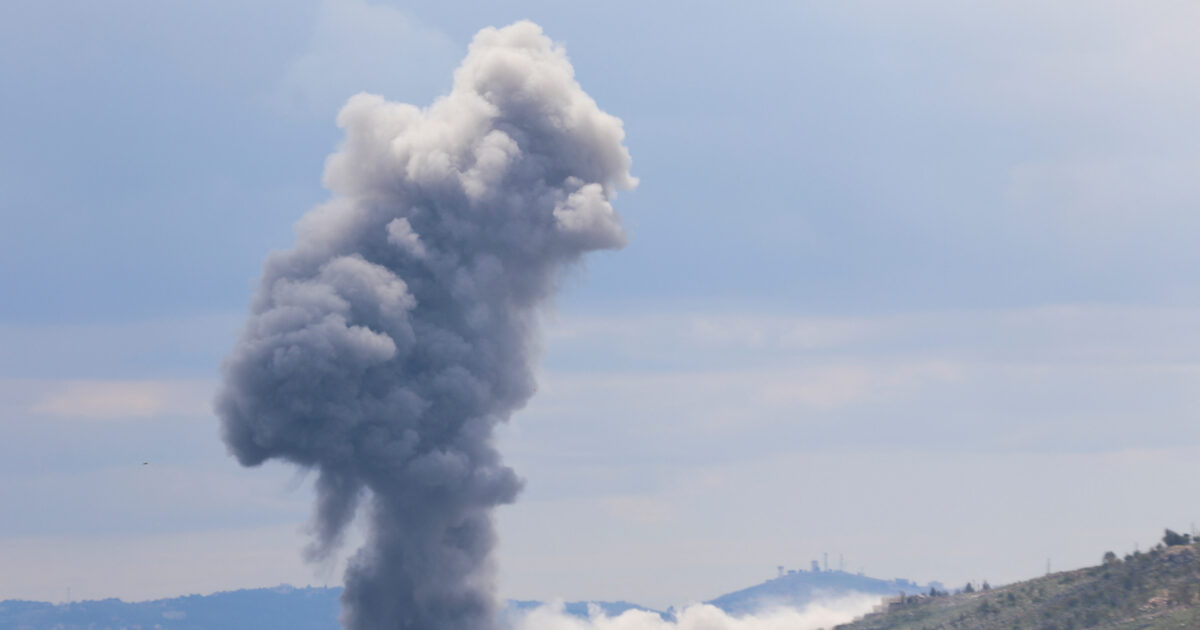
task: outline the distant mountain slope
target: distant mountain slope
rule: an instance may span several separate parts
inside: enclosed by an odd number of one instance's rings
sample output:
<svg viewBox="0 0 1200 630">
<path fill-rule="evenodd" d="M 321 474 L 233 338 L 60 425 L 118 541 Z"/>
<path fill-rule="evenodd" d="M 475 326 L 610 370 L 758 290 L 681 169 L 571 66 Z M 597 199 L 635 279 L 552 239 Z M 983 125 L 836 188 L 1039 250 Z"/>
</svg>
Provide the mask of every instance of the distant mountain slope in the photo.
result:
<svg viewBox="0 0 1200 630">
<path fill-rule="evenodd" d="M 157 628 L 171 630 L 338 630 L 339 588 L 297 588 L 282 586 L 270 589 L 251 589 L 133 603 L 112 599 L 56 604 L 12 600 L 0 602 L 0 630 L 81 630 L 95 628 Z"/>
<path fill-rule="evenodd" d="M 1098 566 L 1060 573 L 985 591 L 938 597 L 915 596 L 889 603 L 887 609 L 850 624 L 839 626 L 839 630 L 1081 630 L 1089 628 L 1103 628 L 1107 630 L 1156 630 L 1200 628 L 1200 545 L 1177 545 L 1129 555 L 1122 560 L 1112 556 Z"/>
<path fill-rule="evenodd" d="M 340 588 L 295 588 L 287 585 L 268 589 L 250 589 L 142 602 L 125 602 L 115 599 L 58 604 L 13 600 L 0 602 L 0 630 L 87 630 L 109 628 L 154 628 L 164 630 L 338 630 Z M 651 611 L 665 617 L 670 615 L 627 602 L 578 602 L 564 603 L 565 613 L 587 618 L 590 606 L 594 606 L 610 617 L 632 609 Z M 542 602 L 509 600 L 507 612 L 525 610 L 539 606 Z"/>
<path fill-rule="evenodd" d="M 58 604 L 12 600 L 0 602 L 0 630 L 86 630 L 110 628 L 155 628 L 163 630 L 338 630 L 340 588 L 299 588 L 282 586 L 274 588 L 241 590 L 142 602 L 125 602 L 115 599 Z M 923 588 L 906 580 L 888 581 L 836 571 L 794 572 L 749 588 L 723 595 L 708 602 L 734 615 L 744 614 L 775 605 L 802 607 L 815 599 L 857 592 L 882 595 L 917 592 Z M 598 602 L 576 601 L 563 604 L 566 613 L 587 618 L 592 607 L 611 617 L 632 609 L 655 612 L 665 619 L 673 619 L 672 611 L 663 612 L 628 602 Z M 531 609 L 543 603 L 529 600 L 508 600 L 505 614 Z"/>
<path fill-rule="evenodd" d="M 902 593 L 911 594 L 929 590 L 929 586 L 922 586 L 907 580 L 886 580 L 840 571 L 819 571 L 790 571 L 786 574 L 758 585 L 720 596 L 707 602 L 735 615 L 749 614 L 759 610 L 778 606 L 801 608 L 816 600 L 858 593 L 892 596 Z"/>
</svg>

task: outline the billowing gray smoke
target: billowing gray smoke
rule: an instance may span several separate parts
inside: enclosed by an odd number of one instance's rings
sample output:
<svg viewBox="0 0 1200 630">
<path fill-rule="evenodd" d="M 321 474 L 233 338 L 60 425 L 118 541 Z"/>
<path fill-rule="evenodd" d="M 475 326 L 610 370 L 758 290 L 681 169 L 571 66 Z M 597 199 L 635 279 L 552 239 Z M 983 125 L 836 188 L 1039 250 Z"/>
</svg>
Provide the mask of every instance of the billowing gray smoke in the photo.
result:
<svg viewBox="0 0 1200 630">
<path fill-rule="evenodd" d="M 322 558 L 334 550 L 361 503 L 368 523 L 367 543 L 351 558 L 345 577 L 343 625 L 350 630 L 477 630 L 495 625 L 490 555 L 495 539 L 491 516 L 494 506 L 513 501 L 522 484 L 494 449 L 492 432 L 535 392 L 530 354 L 539 306 L 550 296 L 563 269 L 589 250 L 622 247 L 625 237 L 609 201 L 616 190 L 634 186 L 620 120 L 603 112 L 577 83 L 566 55 L 529 22 L 478 33 L 448 95 L 424 110 L 362 93 L 350 99 L 337 118 L 347 140 L 328 161 L 324 180 L 335 196 L 299 221 L 296 247 L 269 257 L 242 337 L 224 365 L 224 382 L 216 403 L 227 445 L 242 465 L 253 466 L 275 458 L 317 470 L 313 557 Z"/>
</svg>

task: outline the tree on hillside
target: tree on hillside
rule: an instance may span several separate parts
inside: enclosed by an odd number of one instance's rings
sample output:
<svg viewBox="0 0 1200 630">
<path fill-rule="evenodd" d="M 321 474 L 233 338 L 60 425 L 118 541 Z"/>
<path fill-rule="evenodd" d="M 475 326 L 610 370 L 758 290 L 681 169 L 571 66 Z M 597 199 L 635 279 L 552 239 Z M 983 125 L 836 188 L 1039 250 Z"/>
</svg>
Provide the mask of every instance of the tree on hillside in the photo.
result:
<svg viewBox="0 0 1200 630">
<path fill-rule="evenodd" d="M 1187 545 L 1191 543 L 1191 539 L 1190 535 L 1177 533 L 1170 529 L 1165 529 L 1165 533 L 1162 540 L 1165 545 L 1170 546 L 1174 546 Z"/>
</svg>

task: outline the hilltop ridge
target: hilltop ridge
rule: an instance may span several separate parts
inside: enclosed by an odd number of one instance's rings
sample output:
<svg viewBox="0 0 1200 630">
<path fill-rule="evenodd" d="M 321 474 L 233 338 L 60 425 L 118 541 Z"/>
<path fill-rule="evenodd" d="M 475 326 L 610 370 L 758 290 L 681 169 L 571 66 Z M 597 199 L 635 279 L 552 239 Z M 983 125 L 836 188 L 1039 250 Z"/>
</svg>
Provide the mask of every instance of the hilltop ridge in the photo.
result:
<svg viewBox="0 0 1200 630">
<path fill-rule="evenodd" d="M 838 630 L 1079 630 L 1091 628 L 1122 630 L 1159 630 L 1200 627 L 1200 545 L 1177 533 L 1173 544 L 1158 546 L 1147 552 L 1135 552 L 1121 558 L 1111 552 L 1105 553 L 1099 565 L 1045 576 L 1000 587 L 948 595 L 944 593 L 897 597 L 885 603 L 882 609 L 854 622 L 837 626 Z M 1168 530 L 1165 541 L 1174 533 Z"/>
<path fill-rule="evenodd" d="M 793 570 L 760 584 L 720 596 L 706 602 L 734 615 L 750 614 L 756 611 L 779 606 L 801 608 L 818 599 L 827 599 L 858 593 L 885 596 L 919 592 L 941 587 L 940 582 L 923 586 L 906 579 L 885 580 L 838 570 L 822 570 L 814 566 L 812 571 Z"/>
</svg>

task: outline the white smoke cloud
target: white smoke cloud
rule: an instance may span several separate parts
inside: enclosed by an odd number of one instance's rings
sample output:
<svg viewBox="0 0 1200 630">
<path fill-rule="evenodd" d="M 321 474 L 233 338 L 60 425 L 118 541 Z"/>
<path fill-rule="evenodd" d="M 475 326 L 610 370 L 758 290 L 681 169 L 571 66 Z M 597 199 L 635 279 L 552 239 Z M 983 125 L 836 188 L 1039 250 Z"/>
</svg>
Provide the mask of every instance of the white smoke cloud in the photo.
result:
<svg viewBox="0 0 1200 630">
<path fill-rule="evenodd" d="M 808 630 L 831 629 L 837 625 L 851 621 L 870 612 L 882 602 L 880 596 L 857 593 L 812 603 L 801 609 L 783 607 L 766 609 L 753 615 L 733 616 L 712 605 L 704 604 L 688 605 L 678 612 L 674 620 L 663 619 L 658 613 L 641 610 L 630 610 L 615 616 L 608 616 L 596 607 L 590 609 L 588 618 L 573 616 L 564 611 L 561 603 L 542 606 L 526 612 L 515 613 L 509 618 L 510 630 Z"/>
</svg>

